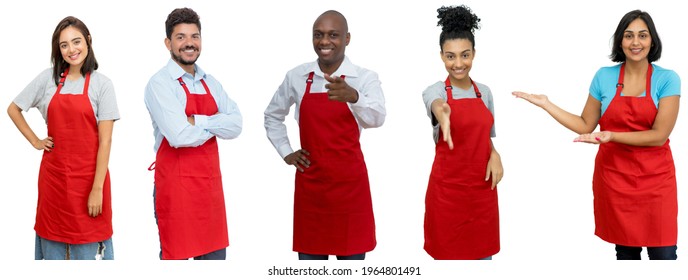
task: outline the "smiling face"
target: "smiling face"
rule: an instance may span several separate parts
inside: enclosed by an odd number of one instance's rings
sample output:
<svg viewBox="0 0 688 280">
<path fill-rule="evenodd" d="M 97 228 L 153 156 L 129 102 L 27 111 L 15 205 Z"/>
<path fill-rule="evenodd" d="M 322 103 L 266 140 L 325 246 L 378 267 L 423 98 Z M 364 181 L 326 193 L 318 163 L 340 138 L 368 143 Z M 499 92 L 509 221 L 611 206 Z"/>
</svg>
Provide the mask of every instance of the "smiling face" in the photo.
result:
<svg viewBox="0 0 688 280">
<path fill-rule="evenodd" d="M 350 38 L 347 25 L 344 18 L 340 14 L 334 13 L 323 13 L 315 22 L 313 28 L 313 35 L 312 37 L 314 50 L 318 56 L 318 63 L 322 71 L 331 75 L 340 66 L 344 59 L 345 55 L 345 47 L 349 44 Z"/>
<path fill-rule="evenodd" d="M 641 19 L 639 18 L 632 21 L 624 31 L 621 47 L 623 51 L 627 61 L 638 61 L 647 60 L 650 49 L 652 45 L 652 41 L 647 24 Z"/>
<path fill-rule="evenodd" d="M 451 39 L 444 42 L 440 53 L 446 69 L 449 75 L 450 80 L 453 85 L 464 88 L 471 85 L 469 75 L 472 66 L 472 62 L 476 51 L 473 49 L 472 44 L 468 39 Z"/>
<path fill-rule="evenodd" d="M 167 48 L 170 52 L 172 59 L 178 63 L 184 70 L 191 73 L 193 70 L 193 66 L 200 55 L 202 42 L 200 31 L 196 24 L 181 23 L 176 25 L 174 28 L 170 38 L 165 38 L 165 43 Z"/>
<path fill-rule="evenodd" d="M 74 70 L 81 68 L 88 54 L 88 44 L 87 39 L 76 27 L 70 26 L 60 32 L 59 41 L 59 48 L 63 59 L 72 67 L 76 67 Z M 78 73 L 74 71 L 69 71 L 71 72 Z"/>
</svg>

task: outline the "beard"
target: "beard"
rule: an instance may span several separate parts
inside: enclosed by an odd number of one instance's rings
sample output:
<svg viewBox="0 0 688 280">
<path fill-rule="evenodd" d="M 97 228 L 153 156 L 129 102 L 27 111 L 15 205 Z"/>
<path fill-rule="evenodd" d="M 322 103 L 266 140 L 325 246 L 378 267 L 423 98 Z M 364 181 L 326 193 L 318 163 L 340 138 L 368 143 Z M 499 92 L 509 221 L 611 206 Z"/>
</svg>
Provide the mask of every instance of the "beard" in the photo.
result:
<svg viewBox="0 0 688 280">
<path fill-rule="evenodd" d="M 174 60 L 183 65 L 194 65 L 196 61 L 200 55 L 201 54 L 192 60 L 185 60 L 180 56 L 176 55 L 171 49 L 170 52 L 170 53 L 173 59 Z M 180 52 L 184 50 L 183 48 Z"/>
</svg>

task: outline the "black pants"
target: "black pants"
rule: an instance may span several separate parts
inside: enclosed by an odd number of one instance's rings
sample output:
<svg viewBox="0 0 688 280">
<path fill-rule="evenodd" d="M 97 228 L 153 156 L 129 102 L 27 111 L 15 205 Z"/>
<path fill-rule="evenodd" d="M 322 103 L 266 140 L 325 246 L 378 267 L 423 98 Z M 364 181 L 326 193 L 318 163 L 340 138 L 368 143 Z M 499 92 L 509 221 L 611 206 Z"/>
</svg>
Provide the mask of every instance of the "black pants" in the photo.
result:
<svg viewBox="0 0 688 280">
<path fill-rule="evenodd" d="M 675 244 L 674 246 L 656 247 L 646 247 L 648 254 L 650 260 L 676 260 L 677 256 L 676 252 L 678 247 Z M 620 245 L 616 245 L 617 260 L 641 260 L 641 255 L 642 247 L 632 247 Z"/>
<path fill-rule="evenodd" d="M 300 260 L 328 260 L 329 256 L 330 255 L 317 255 L 301 253 L 298 253 L 299 259 Z M 339 260 L 364 260 L 365 258 L 365 253 L 361 253 L 363 254 L 359 254 L 347 256 L 337 256 L 338 261 Z"/>
</svg>

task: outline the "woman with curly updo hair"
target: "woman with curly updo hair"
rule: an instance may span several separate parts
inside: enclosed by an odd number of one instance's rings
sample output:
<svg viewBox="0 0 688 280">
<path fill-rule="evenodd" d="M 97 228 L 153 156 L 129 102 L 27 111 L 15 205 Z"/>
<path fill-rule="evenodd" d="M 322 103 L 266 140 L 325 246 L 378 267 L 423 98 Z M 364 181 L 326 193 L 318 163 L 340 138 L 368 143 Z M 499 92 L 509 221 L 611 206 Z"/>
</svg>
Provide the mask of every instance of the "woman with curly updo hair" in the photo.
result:
<svg viewBox="0 0 688 280">
<path fill-rule="evenodd" d="M 440 36 L 440 54 L 448 74 L 447 78 L 428 87 L 423 93 L 423 98 L 434 129 L 434 139 L 436 143 L 436 153 L 428 185 L 425 204 L 425 251 L 435 259 L 464 260 L 489 259 L 500 250 L 498 202 L 496 186 L 503 176 L 503 169 L 500 157 L 490 139 L 495 136 L 493 98 L 490 90 L 487 86 L 473 81 L 469 75 L 476 52 L 473 31 L 479 28 L 480 20 L 467 6 L 458 6 L 442 7 L 438 9 L 439 25 L 443 27 Z"/>
</svg>

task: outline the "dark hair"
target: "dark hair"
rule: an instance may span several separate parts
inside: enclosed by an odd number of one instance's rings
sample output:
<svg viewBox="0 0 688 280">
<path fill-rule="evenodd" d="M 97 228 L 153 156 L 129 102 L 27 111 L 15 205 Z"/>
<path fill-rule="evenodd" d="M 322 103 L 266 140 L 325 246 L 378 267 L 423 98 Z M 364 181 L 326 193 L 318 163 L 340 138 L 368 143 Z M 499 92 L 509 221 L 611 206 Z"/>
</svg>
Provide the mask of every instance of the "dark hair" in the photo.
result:
<svg viewBox="0 0 688 280">
<path fill-rule="evenodd" d="M 59 22 L 55 29 L 52 38 L 52 51 L 51 58 L 53 66 L 53 78 L 56 85 L 58 85 L 60 80 L 61 75 L 70 65 L 63 59 L 60 48 L 60 43 L 59 41 L 61 32 L 67 28 L 72 26 L 79 30 L 83 36 L 88 48 L 88 53 L 84 61 L 80 71 L 83 76 L 93 71 L 98 69 L 98 65 L 92 46 L 92 42 L 90 32 L 84 23 L 80 20 L 72 16 L 68 16 Z"/>
<path fill-rule="evenodd" d="M 201 27 L 200 18 L 196 12 L 189 8 L 177 8 L 169 14 L 165 23 L 166 29 L 166 35 L 169 40 L 171 37 L 173 30 L 176 25 L 185 23 L 186 24 L 196 24 L 200 33 Z"/>
<path fill-rule="evenodd" d="M 639 10 L 633 10 L 624 15 L 618 25 L 613 37 L 613 45 L 610 59 L 615 62 L 625 62 L 626 57 L 621 47 L 625 30 L 629 26 L 631 22 L 637 19 L 643 20 L 648 27 L 652 43 L 648 56 L 648 61 L 651 63 L 660 59 L 662 50 L 662 44 L 651 16 L 646 12 Z"/>
<path fill-rule="evenodd" d="M 459 6 L 451 6 L 447 7 L 443 6 L 437 10 L 438 14 L 437 19 L 439 17 L 438 26 L 442 26 L 442 31 L 440 35 L 440 47 L 442 48 L 443 44 L 446 40 L 457 39 L 466 39 L 470 41 L 473 47 L 475 47 L 475 42 L 473 33 L 475 29 L 479 29 L 480 18 L 473 14 L 470 8 L 464 5 Z"/>
</svg>

